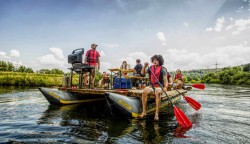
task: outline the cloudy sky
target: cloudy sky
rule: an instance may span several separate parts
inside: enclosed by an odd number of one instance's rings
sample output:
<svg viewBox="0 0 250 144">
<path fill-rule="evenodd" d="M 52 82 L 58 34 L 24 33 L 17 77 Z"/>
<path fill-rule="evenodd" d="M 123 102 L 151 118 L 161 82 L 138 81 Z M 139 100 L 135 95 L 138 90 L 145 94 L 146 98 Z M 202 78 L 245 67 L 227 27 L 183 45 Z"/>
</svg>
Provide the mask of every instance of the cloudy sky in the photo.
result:
<svg viewBox="0 0 250 144">
<path fill-rule="evenodd" d="M 164 56 L 165 62 L 165 66 L 171 71 L 179 68 L 187 70 L 201 68 L 213 68 L 217 60 L 220 67 L 237 65 L 250 62 L 250 0 L 218 0 L 211 2 L 211 0 L 72 0 L 0 0 L 0 60 L 3 60 L 25 65 L 34 69 L 49 68 L 58 68 L 66 71 L 68 66 L 67 61 L 67 55 L 77 48 L 85 48 L 86 50 L 90 48 L 90 44 L 94 42 L 99 44 L 98 49 L 101 54 L 101 69 L 105 70 L 111 67 L 114 68 L 119 66 L 123 60 L 127 60 L 133 68 L 138 57 L 142 62 L 149 61 L 150 57 L 155 54 L 160 54 Z"/>
</svg>

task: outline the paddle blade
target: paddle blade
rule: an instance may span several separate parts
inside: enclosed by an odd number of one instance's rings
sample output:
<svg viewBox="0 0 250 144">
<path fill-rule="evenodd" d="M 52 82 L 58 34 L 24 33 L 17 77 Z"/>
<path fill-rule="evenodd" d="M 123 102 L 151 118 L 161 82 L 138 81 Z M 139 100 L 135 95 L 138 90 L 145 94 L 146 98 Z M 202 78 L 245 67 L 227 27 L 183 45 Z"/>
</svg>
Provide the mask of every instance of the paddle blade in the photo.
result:
<svg viewBox="0 0 250 144">
<path fill-rule="evenodd" d="M 192 87 L 199 89 L 205 90 L 203 89 L 205 89 L 205 85 L 203 84 L 193 84 Z"/>
<path fill-rule="evenodd" d="M 175 106 L 173 106 L 174 108 L 174 113 L 178 122 L 182 127 L 187 128 L 188 128 L 192 127 L 192 123 L 190 121 L 182 111 Z"/>
<path fill-rule="evenodd" d="M 184 96 L 185 99 L 189 104 L 191 106 L 196 110 L 199 110 L 201 108 L 201 104 L 196 101 L 190 97 L 188 96 Z"/>
</svg>

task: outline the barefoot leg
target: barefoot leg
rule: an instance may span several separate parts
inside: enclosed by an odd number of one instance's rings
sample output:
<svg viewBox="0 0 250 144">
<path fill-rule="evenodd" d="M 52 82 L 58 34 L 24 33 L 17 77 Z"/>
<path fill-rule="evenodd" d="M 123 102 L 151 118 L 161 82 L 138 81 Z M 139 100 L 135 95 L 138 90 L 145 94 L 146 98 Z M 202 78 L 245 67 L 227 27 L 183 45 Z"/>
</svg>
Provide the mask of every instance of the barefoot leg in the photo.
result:
<svg viewBox="0 0 250 144">
<path fill-rule="evenodd" d="M 155 118 L 154 118 L 157 122 L 159 119 L 159 112 L 161 101 L 161 97 L 160 96 L 162 92 L 162 90 L 157 90 L 155 94 L 156 95 L 155 99 L 156 105 Z"/>
<path fill-rule="evenodd" d="M 142 106 L 143 110 L 141 116 L 142 117 L 144 117 L 146 115 L 147 105 L 147 95 L 151 92 L 150 88 L 147 88 L 147 87 L 143 90 L 142 97 Z"/>
</svg>

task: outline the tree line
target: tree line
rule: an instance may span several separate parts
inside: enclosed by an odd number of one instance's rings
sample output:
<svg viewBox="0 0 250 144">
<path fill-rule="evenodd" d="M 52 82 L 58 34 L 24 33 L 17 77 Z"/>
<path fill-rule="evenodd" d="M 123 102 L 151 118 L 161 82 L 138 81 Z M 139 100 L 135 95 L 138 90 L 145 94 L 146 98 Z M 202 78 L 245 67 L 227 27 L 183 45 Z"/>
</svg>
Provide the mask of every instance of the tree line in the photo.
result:
<svg viewBox="0 0 250 144">
<path fill-rule="evenodd" d="M 216 72 L 212 72 L 208 73 L 204 76 L 201 78 L 201 82 L 206 83 L 222 84 L 239 85 L 250 85 L 250 63 L 248 64 L 239 66 L 231 67 L 222 68 L 220 71 Z"/>
<path fill-rule="evenodd" d="M 18 66 L 20 67 L 15 67 L 13 63 L 10 62 L 0 61 L 0 71 L 11 72 L 16 72 L 31 73 L 47 74 L 64 74 L 64 72 L 62 70 L 58 69 L 41 69 L 35 72 L 34 71 L 33 69 L 29 67 L 25 67 L 24 65 Z"/>
<path fill-rule="evenodd" d="M 182 72 L 184 75 L 186 84 L 187 83 L 200 83 L 217 84 L 221 84 L 240 85 L 250 85 L 250 63 L 248 64 L 238 66 L 221 68 L 215 69 L 199 69 L 195 70 L 183 71 Z M 170 72 L 173 78 L 175 76 L 175 72 Z"/>
</svg>

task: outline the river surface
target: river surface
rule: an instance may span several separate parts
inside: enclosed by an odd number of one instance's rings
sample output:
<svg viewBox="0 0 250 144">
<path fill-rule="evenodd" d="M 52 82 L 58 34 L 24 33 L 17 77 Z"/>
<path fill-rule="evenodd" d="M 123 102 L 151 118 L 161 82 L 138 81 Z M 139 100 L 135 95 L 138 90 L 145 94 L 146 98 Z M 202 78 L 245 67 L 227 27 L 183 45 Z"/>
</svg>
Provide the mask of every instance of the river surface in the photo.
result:
<svg viewBox="0 0 250 144">
<path fill-rule="evenodd" d="M 202 104 L 202 108 L 198 111 L 193 110 L 183 99 L 177 105 L 188 116 L 193 123 L 192 128 L 188 130 L 182 130 L 178 125 L 176 121 L 171 107 L 165 108 L 160 115 L 160 122 L 153 122 L 154 116 L 150 116 L 146 119 L 140 120 L 122 118 L 114 117 L 109 114 L 108 107 L 101 103 L 93 105 L 76 105 L 58 106 L 50 105 L 40 92 L 36 89 L 18 89 L 11 87 L 0 88 L 0 143 L 127 143 L 204 143 L 250 143 L 250 87 L 229 86 L 217 85 L 208 85 L 204 91 L 196 90 L 192 90 L 187 94 Z"/>
</svg>

